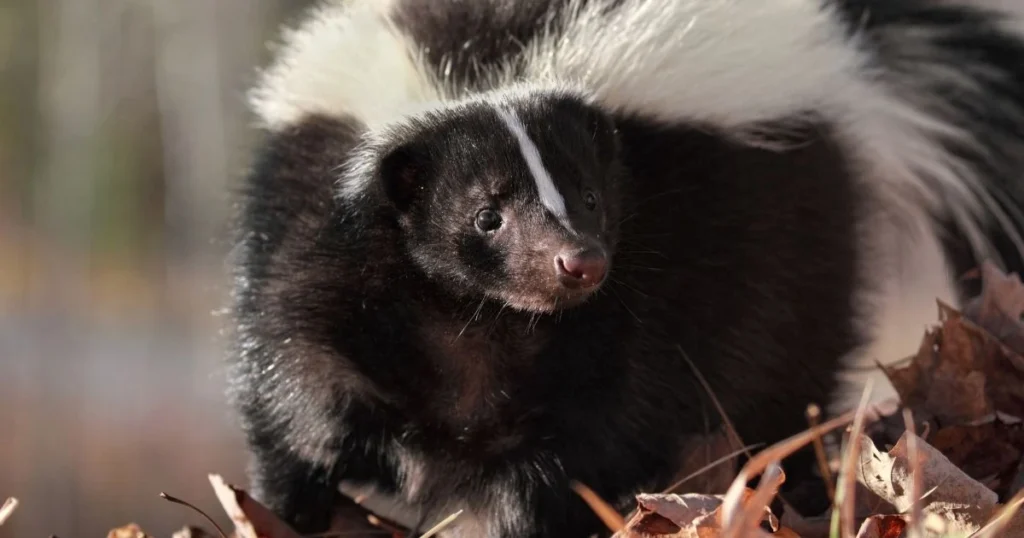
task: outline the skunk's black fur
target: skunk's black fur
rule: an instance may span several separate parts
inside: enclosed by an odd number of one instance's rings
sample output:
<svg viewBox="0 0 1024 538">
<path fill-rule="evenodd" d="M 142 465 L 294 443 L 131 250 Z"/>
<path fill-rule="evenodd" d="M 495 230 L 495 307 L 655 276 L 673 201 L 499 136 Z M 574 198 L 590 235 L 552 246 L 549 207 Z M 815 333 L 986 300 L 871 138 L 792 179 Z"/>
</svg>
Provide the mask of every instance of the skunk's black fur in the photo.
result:
<svg viewBox="0 0 1024 538">
<path fill-rule="evenodd" d="M 606 499 L 629 506 L 633 493 L 661 489 L 674 477 L 683 443 L 721 422 L 686 359 L 704 375 L 745 442 L 772 442 L 802 429 L 805 405 L 836 400 L 842 371 L 885 346 L 879 294 L 903 291 L 908 244 L 946 241 L 935 270 L 960 272 L 975 264 L 991 239 L 1010 267 L 1018 269 L 1024 135 L 1024 48 L 1019 17 L 973 7 L 912 0 L 770 0 L 750 14 L 711 0 L 651 7 L 651 1 L 396 0 L 376 9 L 365 2 L 324 7 L 293 35 L 253 96 L 268 132 L 244 185 L 239 224 L 232 389 L 254 457 L 252 480 L 257 496 L 303 532 L 323 531 L 340 496 L 338 483 L 368 484 L 401 500 L 429 522 L 465 508 L 449 532 L 458 536 L 590 536 L 602 526 L 568 485 L 577 479 Z M 609 273 L 591 292 L 565 287 L 555 256 L 602 251 Z M 536 162 L 541 162 L 565 208 L 564 218 L 545 197 Z M 474 228 L 474 217 L 489 207 L 504 218 L 496 232 Z M 540 160 L 534 161 L 500 110 L 519 119 Z M 942 284 L 920 291 L 928 301 L 955 288 Z M 790 21 L 784 29 L 759 26 Z"/>
</svg>

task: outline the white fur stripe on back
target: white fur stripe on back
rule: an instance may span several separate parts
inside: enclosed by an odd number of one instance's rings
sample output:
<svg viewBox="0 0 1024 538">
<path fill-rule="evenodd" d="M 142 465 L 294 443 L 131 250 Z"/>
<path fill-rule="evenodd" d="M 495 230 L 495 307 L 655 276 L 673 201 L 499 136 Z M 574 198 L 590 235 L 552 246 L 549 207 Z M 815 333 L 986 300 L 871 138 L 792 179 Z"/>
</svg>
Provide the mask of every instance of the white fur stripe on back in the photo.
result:
<svg viewBox="0 0 1024 538">
<path fill-rule="evenodd" d="M 515 137 L 537 187 L 542 204 L 561 222 L 568 227 L 568 222 L 564 199 L 545 168 L 539 151 L 537 147 L 527 134 L 525 128 L 514 112 L 508 111 L 495 107 L 498 114 Z"/>
</svg>

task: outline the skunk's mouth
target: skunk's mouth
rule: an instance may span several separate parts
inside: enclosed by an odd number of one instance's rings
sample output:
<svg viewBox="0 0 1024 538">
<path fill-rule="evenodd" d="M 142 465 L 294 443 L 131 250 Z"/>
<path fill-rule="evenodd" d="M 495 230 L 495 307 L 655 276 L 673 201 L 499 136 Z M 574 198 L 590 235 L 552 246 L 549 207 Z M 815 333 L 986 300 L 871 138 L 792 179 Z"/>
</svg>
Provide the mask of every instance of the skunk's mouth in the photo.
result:
<svg viewBox="0 0 1024 538">
<path fill-rule="evenodd" d="M 588 288 L 569 288 L 559 283 L 554 286 L 547 286 L 544 291 L 539 290 L 535 293 L 521 292 L 503 293 L 500 298 L 508 307 L 525 312 L 542 314 L 559 312 L 579 306 L 586 302 L 603 288 L 606 278 Z"/>
<path fill-rule="evenodd" d="M 508 307 L 527 313 L 555 313 L 576 307 L 586 302 L 605 286 L 611 271 L 613 254 L 607 246 L 596 241 L 582 242 L 575 244 L 561 244 L 554 248 L 549 247 L 536 250 L 532 256 L 518 258 L 522 263 L 511 267 L 500 288 L 491 288 L 491 298 L 500 300 Z"/>
</svg>

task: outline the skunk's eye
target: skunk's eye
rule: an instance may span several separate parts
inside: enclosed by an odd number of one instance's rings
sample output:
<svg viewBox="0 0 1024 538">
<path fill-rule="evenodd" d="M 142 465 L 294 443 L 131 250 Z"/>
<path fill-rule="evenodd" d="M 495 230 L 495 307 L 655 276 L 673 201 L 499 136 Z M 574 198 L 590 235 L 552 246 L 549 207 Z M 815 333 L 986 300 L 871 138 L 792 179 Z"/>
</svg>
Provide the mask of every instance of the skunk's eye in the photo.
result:
<svg viewBox="0 0 1024 538">
<path fill-rule="evenodd" d="M 588 189 L 584 193 L 583 199 L 585 204 L 585 206 L 588 210 L 593 211 L 597 207 L 598 201 L 597 195 L 592 191 Z"/>
<path fill-rule="evenodd" d="M 475 224 L 478 229 L 483 232 L 490 232 L 498 229 L 502 224 L 502 220 L 500 215 L 498 212 L 491 209 L 483 209 L 478 212 L 475 220 Z"/>
</svg>

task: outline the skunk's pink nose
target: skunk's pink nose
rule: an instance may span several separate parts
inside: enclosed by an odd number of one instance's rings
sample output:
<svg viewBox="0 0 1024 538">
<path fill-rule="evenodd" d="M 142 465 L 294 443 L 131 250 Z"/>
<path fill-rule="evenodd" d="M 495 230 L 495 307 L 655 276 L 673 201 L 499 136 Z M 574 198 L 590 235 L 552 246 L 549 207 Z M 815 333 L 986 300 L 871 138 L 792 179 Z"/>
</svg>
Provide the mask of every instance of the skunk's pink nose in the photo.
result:
<svg viewBox="0 0 1024 538">
<path fill-rule="evenodd" d="M 563 286 L 570 288 L 580 288 L 584 289 L 591 288 L 601 283 L 605 276 L 607 268 L 607 257 L 600 249 L 589 249 L 584 251 L 570 254 L 566 253 L 556 256 L 555 261 L 559 280 Z"/>
</svg>

